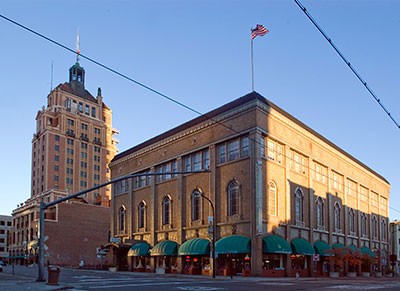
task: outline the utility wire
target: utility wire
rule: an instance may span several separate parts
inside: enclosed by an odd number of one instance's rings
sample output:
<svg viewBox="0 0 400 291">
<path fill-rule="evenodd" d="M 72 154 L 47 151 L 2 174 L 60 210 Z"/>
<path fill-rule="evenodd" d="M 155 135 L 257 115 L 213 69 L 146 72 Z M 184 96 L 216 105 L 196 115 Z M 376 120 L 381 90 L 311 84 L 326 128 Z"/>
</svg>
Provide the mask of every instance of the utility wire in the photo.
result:
<svg viewBox="0 0 400 291">
<path fill-rule="evenodd" d="M 121 73 L 91 58 L 84 55 L 80 54 L 81 57 L 101 67 L 138 85 L 176 104 L 189 110 L 218 124 L 228 129 L 237 134 L 241 134 L 243 132 L 238 131 L 233 128 L 214 118 L 208 116 L 172 98 L 156 90 Z M 76 55 L 76 51 L 50 38 L 27 27 L 0 14 L 0 17 L 30 32 L 60 47 Z M 249 137 L 249 139 L 257 144 L 262 146 L 266 149 L 268 154 L 268 146 L 261 142 Z M 300 166 L 303 167 L 311 172 L 316 172 L 316 170 L 310 167 L 308 162 L 305 166 L 300 163 Z M 282 157 L 288 158 L 290 163 L 298 163 L 292 157 L 282 153 Z M 327 180 L 334 181 L 328 174 L 318 173 L 322 176 L 325 176 Z M 347 186 L 343 183 L 337 181 L 335 182 L 343 186 L 343 194 Z"/>
<path fill-rule="evenodd" d="M 341 58 L 348 66 L 351 70 L 365 87 L 375 100 L 381 107 L 393 122 L 396 126 L 399 130 L 400 129 L 400 125 L 399 124 L 394 118 L 378 97 L 368 85 L 367 83 L 341 52 L 333 42 L 324 31 L 313 18 L 307 10 L 301 3 L 299 0 L 294 0 L 295 2 L 299 7 L 305 14 L 313 24 L 320 32 L 329 43 L 334 49 Z"/>
</svg>

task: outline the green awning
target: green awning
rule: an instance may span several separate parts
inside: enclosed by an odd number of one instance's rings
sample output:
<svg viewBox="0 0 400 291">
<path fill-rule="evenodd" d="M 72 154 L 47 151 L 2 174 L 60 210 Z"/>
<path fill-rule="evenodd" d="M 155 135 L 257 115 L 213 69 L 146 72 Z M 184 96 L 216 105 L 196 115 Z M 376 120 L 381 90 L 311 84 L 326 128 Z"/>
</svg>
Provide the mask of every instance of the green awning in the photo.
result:
<svg viewBox="0 0 400 291">
<path fill-rule="evenodd" d="M 359 250 L 358 249 L 354 244 L 351 245 L 347 248 L 351 251 L 350 252 L 354 254 L 355 253 Z"/>
<path fill-rule="evenodd" d="M 376 256 L 374 252 L 369 248 L 365 246 L 364 246 L 360 248 L 360 252 L 364 255 L 368 255 L 373 258 L 377 257 Z"/>
<path fill-rule="evenodd" d="M 150 251 L 151 256 L 170 256 L 177 255 L 178 245 L 176 242 L 168 240 L 164 240 L 166 241 L 162 241 L 155 245 Z"/>
<path fill-rule="evenodd" d="M 139 242 L 132 246 L 128 252 L 127 256 L 149 256 L 150 254 L 150 252 L 149 252 L 151 245 L 146 242 Z"/>
<path fill-rule="evenodd" d="M 178 253 L 178 255 L 205 255 L 210 254 L 210 241 L 206 239 L 198 238 L 194 238 L 184 242 L 179 248 Z"/>
<path fill-rule="evenodd" d="M 23 255 L 18 255 L 14 256 L 10 256 L 9 259 L 25 259 L 25 256 Z"/>
<path fill-rule="evenodd" d="M 341 250 L 342 255 L 343 254 L 346 254 L 347 252 L 347 251 L 345 247 L 342 243 L 336 243 L 332 244 L 332 249 L 335 250 Z"/>
<path fill-rule="evenodd" d="M 265 236 L 263 239 L 263 252 L 265 253 L 286 254 L 291 254 L 292 252 L 291 248 L 288 242 L 283 238 L 277 235 L 268 235 L 270 236 Z"/>
<path fill-rule="evenodd" d="M 324 241 L 323 240 L 319 240 L 314 242 L 314 249 L 317 251 L 315 252 L 321 256 L 332 256 L 332 252 L 331 251 L 332 249 L 330 245 Z"/>
<path fill-rule="evenodd" d="M 236 235 L 230 235 L 232 236 L 227 236 L 220 239 L 216 242 L 216 253 L 221 254 L 226 254 L 230 253 L 235 254 L 239 254 L 250 253 L 251 251 L 250 238 L 244 236 Z"/>
<path fill-rule="evenodd" d="M 309 242 L 302 238 L 293 238 L 291 242 L 291 246 L 294 254 L 307 255 L 311 255 L 315 254 L 314 248 L 313 247 Z"/>
</svg>

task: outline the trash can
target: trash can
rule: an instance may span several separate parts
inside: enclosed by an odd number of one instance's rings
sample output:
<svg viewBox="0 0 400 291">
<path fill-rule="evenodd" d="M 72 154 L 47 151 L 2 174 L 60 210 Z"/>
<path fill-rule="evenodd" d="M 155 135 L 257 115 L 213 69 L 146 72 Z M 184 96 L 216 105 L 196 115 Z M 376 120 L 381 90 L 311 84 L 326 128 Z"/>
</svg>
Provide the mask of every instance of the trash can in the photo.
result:
<svg viewBox="0 0 400 291">
<path fill-rule="evenodd" d="M 48 269 L 48 280 L 47 284 L 50 285 L 58 285 L 60 269 L 60 267 L 56 266 L 49 266 Z"/>
</svg>

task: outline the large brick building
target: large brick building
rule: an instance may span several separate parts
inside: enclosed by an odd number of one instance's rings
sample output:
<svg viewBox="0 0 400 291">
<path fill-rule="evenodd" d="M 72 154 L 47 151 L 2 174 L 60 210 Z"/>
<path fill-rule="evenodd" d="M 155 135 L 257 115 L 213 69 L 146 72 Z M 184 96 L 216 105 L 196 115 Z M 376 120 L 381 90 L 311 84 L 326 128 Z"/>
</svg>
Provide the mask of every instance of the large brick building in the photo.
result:
<svg viewBox="0 0 400 291">
<path fill-rule="evenodd" d="M 8 261 L 9 255 L 8 251 L 9 245 L 9 236 L 12 223 L 12 217 L 10 216 L 4 215 L 0 215 L 0 260 L 7 261 Z"/>
<path fill-rule="evenodd" d="M 54 201 L 60 198 L 103 183 L 109 180 L 110 172 L 108 165 L 116 153 L 116 141 L 113 136 L 117 132 L 112 127 L 112 111 L 104 104 L 100 87 L 96 97 L 85 89 L 85 69 L 79 65 L 78 58 L 76 63 L 69 69 L 69 82 L 58 85 L 47 97 L 47 106 L 38 111 L 36 118 L 36 131 L 33 136 L 32 145 L 32 169 L 31 192 L 30 198 L 13 210 L 13 231 L 10 249 L 10 255 L 21 263 L 33 262 L 37 253 L 37 242 L 39 211 L 39 205 L 41 201 L 46 203 Z M 103 242 L 108 242 L 109 218 L 109 204 L 111 193 L 110 187 L 105 187 L 98 190 L 82 195 L 80 199 L 69 200 L 67 205 L 57 205 L 47 211 L 45 224 L 48 250 L 46 254 L 47 259 L 55 263 L 71 265 L 77 265 L 79 261 L 75 253 L 81 249 L 82 239 L 91 228 L 97 228 L 97 234 L 88 235 L 88 240 L 83 242 L 85 246 L 90 245 L 93 250 Z M 67 240 L 56 233 L 71 234 L 71 224 L 74 224 L 75 243 L 65 244 Z M 64 244 L 64 249 L 61 249 L 60 243 Z M 89 212 L 94 217 L 89 217 Z M 68 221 L 62 221 L 64 217 Z"/>
<path fill-rule="evenodd" d="M 140 270 L 144 267 L 153 270 L 162 265 L 167 271 L 206 273 L 211 265 L 210 258 L 209 227 L 212 220 L 216 225 L 216 247 L 218 272 L 226 272 L 229 266 L 237 272 L 250 269 L 253 275 L 290 276 L 298 272 L 307 276 L 314 270 L 313 255 L 320 254 L 315 270 L 321 275 L 327 274 L 329 269 L 326 249 L 341 246 L 375 254 L 379 259 L 379 264 L 386 264 L 388 253 L 388 206 L 390 185 L 383 177 L 295 118 L 257 93 L 253 92 L 236 100 L 116 155 L 110 166 L 113 179 L 133 173 L 168 173 L 156 176 L 139 176 L 116 183 L 113 188 L 111 229 L 112 241 L 119 244 L 115 254 L 121 268 Z M 208 173 L 171 174 L 171 172 L 204 170 L 209 169 Z M 212 213 L 209 202 L 200 196 L 208 197 L 215 207 L 215 217 L 211 219 Z"/>
</svg>

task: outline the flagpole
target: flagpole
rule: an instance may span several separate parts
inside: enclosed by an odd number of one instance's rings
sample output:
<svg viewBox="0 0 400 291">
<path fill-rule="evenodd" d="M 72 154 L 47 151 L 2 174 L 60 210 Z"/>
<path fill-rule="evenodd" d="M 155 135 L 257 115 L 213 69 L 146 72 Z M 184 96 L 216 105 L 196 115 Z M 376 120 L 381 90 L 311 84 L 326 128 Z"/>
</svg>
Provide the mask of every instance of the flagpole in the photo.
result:
<svg viewBox="0 0 400 291">
<path fill-rule="evenodd" d="M 252 80 L 252 92 L 254 92 L 254 72 L 253 57 L 253 39 L 251 36 L 251 70 L 252 78 L 251 76 Z"/>
</svg>

